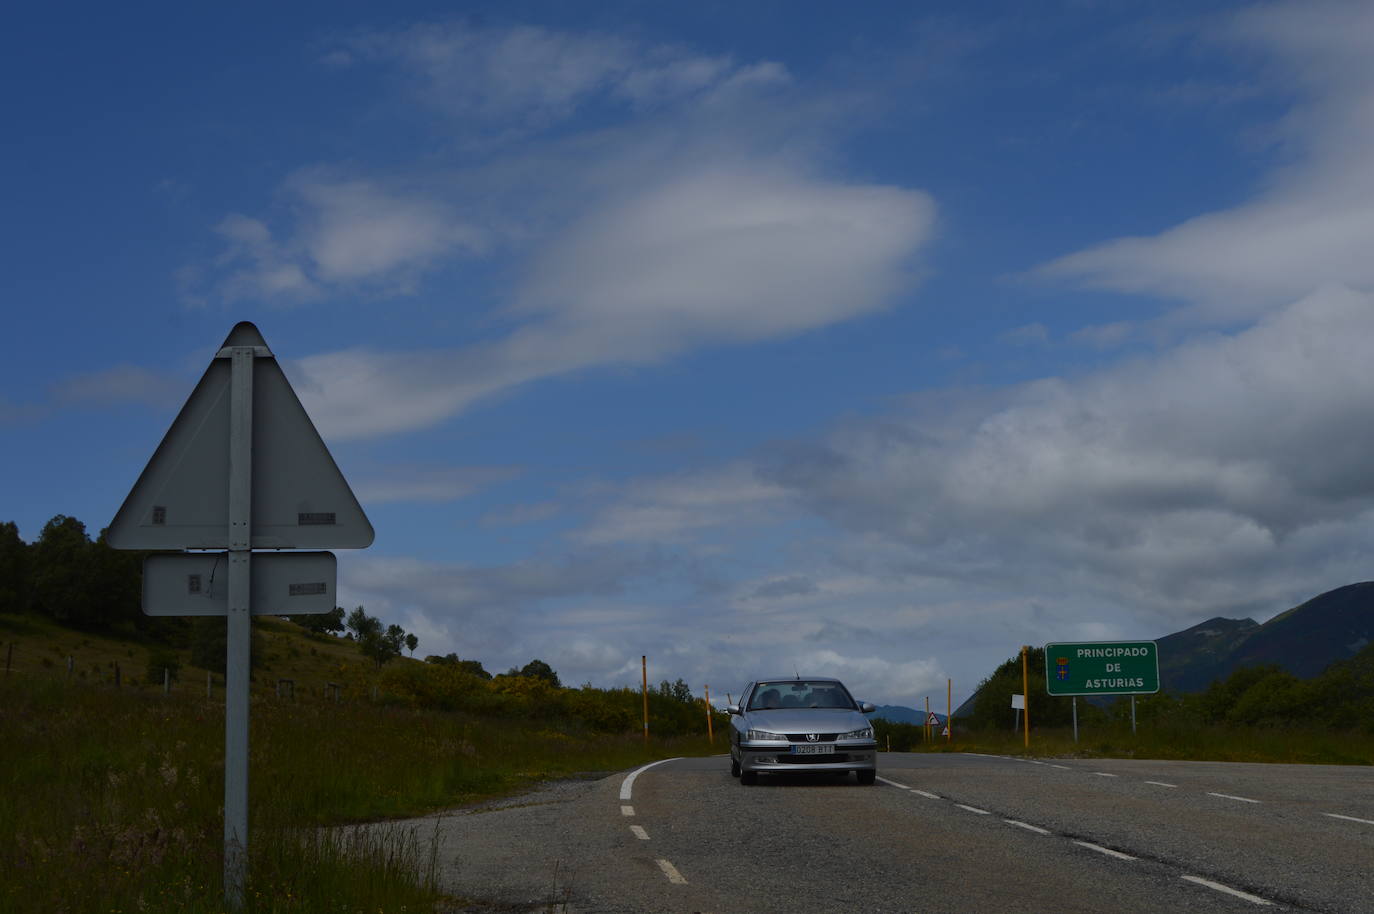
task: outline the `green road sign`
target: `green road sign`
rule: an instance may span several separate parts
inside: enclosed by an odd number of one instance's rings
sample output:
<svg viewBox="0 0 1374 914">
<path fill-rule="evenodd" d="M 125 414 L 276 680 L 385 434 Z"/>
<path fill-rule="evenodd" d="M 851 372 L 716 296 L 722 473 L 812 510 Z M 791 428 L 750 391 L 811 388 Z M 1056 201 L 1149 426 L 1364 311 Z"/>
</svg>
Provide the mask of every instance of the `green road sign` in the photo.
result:
<svg viewBox="0 0 1374 914">
<path fill-rule="evenodd" d="M 1045 647 L 1047 692 L 1052 696 L 1130 694 L 1159 692 L 1158 651 L 1154 641 L 1116 642 L 1049 643 Z"/>
</svg>

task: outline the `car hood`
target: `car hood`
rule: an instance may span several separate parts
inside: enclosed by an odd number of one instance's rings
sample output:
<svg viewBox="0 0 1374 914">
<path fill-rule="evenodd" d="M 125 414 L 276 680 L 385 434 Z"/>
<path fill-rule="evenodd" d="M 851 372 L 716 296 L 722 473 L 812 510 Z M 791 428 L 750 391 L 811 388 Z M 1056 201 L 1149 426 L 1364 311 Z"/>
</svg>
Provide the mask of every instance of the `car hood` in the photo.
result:
<svg viewBox="0 0 1374 914">
<path fill-rule="evenodd" d="M 853 731 L 870 725 L 866 717 L 855 709 L 818 709 L 777 709 L 749 711 L 744 715 L 748 728 L 765 730 L 780 733 L 839 733 Z"/>
</svg>

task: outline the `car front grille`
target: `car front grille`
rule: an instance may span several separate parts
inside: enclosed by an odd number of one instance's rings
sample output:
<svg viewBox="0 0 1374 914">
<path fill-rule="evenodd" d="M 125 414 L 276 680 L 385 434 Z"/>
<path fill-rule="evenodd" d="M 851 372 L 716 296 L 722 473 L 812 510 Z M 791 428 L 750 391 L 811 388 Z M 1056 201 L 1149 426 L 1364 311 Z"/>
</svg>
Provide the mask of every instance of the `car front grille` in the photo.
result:
<svg viewBox="0 0 1374 914">
<path fill-rule="evenodd" d="M 814 734 L 818 737 L 815 741 L 808 738 L 813 734 L 799 733 L 790 733 L 785 736 L 791 742 L 803 743 L 808 742 L 832 742 L 837 738 L 838 734 L 834 733 L 826 733 Z"/>
<path fill-rule="evenodd" d="M 809 765 L 843 763 L 851 761 L 850 755 L 842 753 L 821 755 L 800 755 L 782 754 L 778 755 L 776 761 L 781 764 Z"/>
</svg>

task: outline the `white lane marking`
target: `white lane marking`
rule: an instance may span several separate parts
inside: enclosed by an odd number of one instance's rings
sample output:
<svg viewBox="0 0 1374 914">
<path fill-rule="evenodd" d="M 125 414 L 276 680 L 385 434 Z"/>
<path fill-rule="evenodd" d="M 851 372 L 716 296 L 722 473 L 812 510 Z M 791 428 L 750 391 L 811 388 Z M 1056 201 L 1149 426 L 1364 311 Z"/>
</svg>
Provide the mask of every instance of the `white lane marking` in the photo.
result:
<svg viewBox="0 0 1374 914">
<path fill-rule="evenodd" d="M 878 776 L 876 779 L 881 782 L 904 790 L 911 790 L 909 786 Z"/>
<path fill-rule="evenodd" d="M 632 786 L 634 781 L 640 774 L 648 769 L 667 762 L 679 760 L 679 758 L 671 758 L 662 760 L 647 764 L 632 772 L 624 779 L 620 788 L 619 799 L 626 802 L 632 798 Z"/>
<path fill-rule="evenodd" d="M 1208 795 L 1226 799 L 1256 804 L 1263 802 L 1261 800 L 1238 796 L 1212 792 L 1208 792 Z"/>
<path fill-rule="evenodd" d="M 938 800 L 942 798 L 939 795 L 918 789 L 912 788 L 912 792 L 928 798 Z"/>
<path fill-rule="evenodd" d="M 687 884 L 687 881 L 670 862 L 665 859 L 657 859 L 656 863 L 671 883 L 683 885 Z"/>
<path fill-rule="evenodd" d="M 1074 843 L 1097 852 L 1125 860 L 1136 860 L 1136 857 L 1088 842 L 1082 841 L 1074 841 Z"/>
<path fill-rule="evenodd" d="M 641 840 L 649 840 L 649 836 L 644 828 L 638 825 L 631 825 L 630 829 L 635 836 Z"/>
<path fill-rule="evenodd" d="M 1050 766 L 1051 767 L 1063 770 L 1073 770 L 1069 766 L 1065 766 L 1051 763 Z"/>
<path fill-rule="evenodd" d="M 1094 775 L 1104 777 L 1110 777 L 1114 778 L 1119 776 L 1116 774 L 1104 772 L 1093 772 Z"/>
<path fill-rule="evenodd" d="M 1020 821 L 1009 819 L 1004 819 L 1004 822 L 1023 829 L 1042 835 L 1048 835 L 1051 833 L 1048 830 Z"/>
<path fill-rule="evenodd" d="M 1176 789 L 1177 785 L 1164 782 L 1155 781 L 1147 780 L 1145 783 L 1157 786 Z"/>
<path fill-rule="evenodd" d="M 955 803 L 957 807 L 979 815 L 990 815 L 989 811 L 966 805 Z"/>
<path fill-rule="evenodd" d="M 1374 820 L 1366 819 L 1345 815 L 1330 813 L 1323 813 L 1323 815 L 1334 818 L 1361 823 L 1365 824 L 1374 825 Z"/>
<path fill-rule="evenodd" d="M 1031 763 L 1037 765 L 1047 765 L 1047 763 L 1042 761 L 1036 760 L 1031 760 Z"/>
<path fill-rule="evenodd" d="M 631 817 L 635 815 L 635 811 L 633 805 L 622 805 L 620 809 L 623 816 Z"/>
<path fill-rule="evenodd" d="M 1231 888 L 1221 884 L 1199 877 L 1183 874 L 1182 879 L 1246 900 L 1259 905 L 1271 906 L 1273 902 L 1251 894 Z"/>
</svg>

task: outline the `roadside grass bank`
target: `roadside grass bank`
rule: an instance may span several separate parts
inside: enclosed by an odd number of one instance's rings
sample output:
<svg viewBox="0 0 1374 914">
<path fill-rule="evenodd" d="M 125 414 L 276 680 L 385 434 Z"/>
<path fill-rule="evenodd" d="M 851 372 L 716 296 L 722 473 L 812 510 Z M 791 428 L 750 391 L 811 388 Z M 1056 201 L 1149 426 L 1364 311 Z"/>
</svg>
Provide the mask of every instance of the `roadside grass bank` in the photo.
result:
<svg viewBox="0 0 1374 914">
<path fill-rule="evenodd" d="M 443 899 L 415 835 L 401 828 L 333 830 L 316 827 L 410 816 L 514 793 L 539 780 L 619 770 L 673 755 L 704 755 L 718 750 L 701 737 L 653 739 L 646 748 L 641 733 L 597 733 L 583 721 L 535 716 L 494 717 L 365 701 L 283 700 L 255 692 L 250 719 L 250 857 L 245 912 L 433 912 Z M 191 693 L 122 689 L 41 675 L 0 676 L 0 911 L 13 912 L 222 911 L 223 704 Z"/>
</svg>

